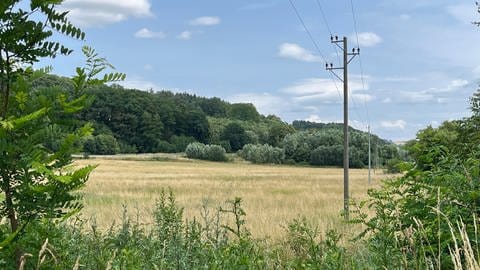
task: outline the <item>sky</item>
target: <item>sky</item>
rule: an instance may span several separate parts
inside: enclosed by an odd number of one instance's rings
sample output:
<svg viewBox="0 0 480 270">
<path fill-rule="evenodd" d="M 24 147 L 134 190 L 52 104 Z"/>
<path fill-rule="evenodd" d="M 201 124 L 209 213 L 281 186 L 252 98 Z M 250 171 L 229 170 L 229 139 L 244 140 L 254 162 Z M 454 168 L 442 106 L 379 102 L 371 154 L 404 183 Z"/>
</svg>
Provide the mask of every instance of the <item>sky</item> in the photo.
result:
<svg viewBox="0 0 480 270">
<path fill-rule="evenodd" d="M 76 67 L 85 64 L 80 49 L 82 45 L 92 46 L 121 72 L 127 73 L 127 79 L 121 84 L 127 87 L 145 90 L 185 92 L 208 97 L 219 97 L 230 102 L 252 102 L 263 115 L 274 114 L 286 121 L 303 120 L 318 122 L 341 122 L 343 118 L 343 84 L 325 69 L 325 61 L 341 67 L 340 50 L 330 43 L 330 35 L 347 36 L 350 48 L 361 47 L 361 55 L 349 64 L 350 106 L 350 125 L 363 130 L 371 125 L 372 132 L 392 141 L 401 141 L 415 138 L 415 133 L 429 125 L 436 126 L 447 120 L 460 119 L 469 115 L 469 98 L 478 88 L 480 73 L 480 29 L 472 25 L 472 21 L 480 19 L 473 0 L 372 0 L 368 1 L 352 0 L 291 0 L 300 15 L 300 20 L 289 0 L 240 0 L 236 1 L 214 0 L 190 1 L 132 0 L 65 0 L 62 8 L 70 11 L 70 20 L 86 32 L 86 40 L 82 42 L 60 37 L 63 42 L 76 51 L 72 56 L 43 61 L 38 65 L 53 65 L 55 74 L 72 76 Z"/>
</svg>

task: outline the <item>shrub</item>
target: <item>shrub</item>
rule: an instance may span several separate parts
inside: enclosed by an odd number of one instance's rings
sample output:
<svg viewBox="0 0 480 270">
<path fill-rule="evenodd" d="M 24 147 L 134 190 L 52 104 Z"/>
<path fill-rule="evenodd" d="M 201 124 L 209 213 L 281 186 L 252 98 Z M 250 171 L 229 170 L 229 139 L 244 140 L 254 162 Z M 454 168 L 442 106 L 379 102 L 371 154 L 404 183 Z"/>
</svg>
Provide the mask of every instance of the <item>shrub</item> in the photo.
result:
<svg viewBox="0 0 480 270">
<path fill-rule="evenodd" d="M 399 166 L 403 163 L 401 160 L 394 158 L 395 159 L 391 159 L 386 162 L 386 172 L 390 174 L 402 173 L 401 172 L 401 166 Z"/>
<path fill-rule="evenodd" d="M 170 138 L 170 144 L 172 145 L 175 152 L 180 153 L 178 152 L 183 152 L 190 143 L 196 142 L 196 139 L 192 137 L 180 135 L 180 136 L 175 135 Z"/>
<path fill-rule="evenodd" d="M 218 145 L 206 145 L 205 147 L 204 154 L 204 158 L 202 159 L 213 161 L 227 161 L 228 159 L 226 155 L 226 152 L 224 148 Z"/>
<path fill-rule="evenodd" d="M 333 145 L 331 146 L 320 146 L 313 151 L 312 152 L 310 158 L 310 164 L 318 166 L 343 166 L 343 146 L 339 145 Z"/>
<path fill-rule="evenodd" d="M 299 132 L 290 134 L 285 137 L 282 144 L 285 152 L 286 159 L 290 159 L 296 162 L 300 162 L 309 161 L 310 157 L 310 153 L 312 149 L 312 147 L 309 142 L 308 139 L 310 135 L 306 132 Z"/>
<path fill-rule="evenodd" d="M 237 151 L 241 149 L 248 141 L 248 137 L 246 132 L 244 128 L 241 124 L 236 122 L 232 122 L 227 125 L 223 130 L 221 135 L 221 139 L 229 142 L 232 151 L 236 152 Z"/>
<path fill-rule="evenodd" d="M 261 145 L 246 144 L 243 148 L 239 153 L 240 156 L 246 160 L 250 161 L 253 163 L 264 163 L 281 164 L 285 158 L 285 153 L 283 149 L 276 147 L 271 146 L 267 144 Z"/>
<path fill-rule="evenodd" d="M 120 147 L 116 139 L 111 135 L 105 134 L 101 134 L 96 136 L 91 136 L 85 139 L 83 146 L 84 151 L 90 154 L 107 155 L 111 155 L 120 153 Z"/>
<path fill-rule="evenodd" d="M 214 161 L 227 161 L 228 159 L 226 155 L 226 152 L 224 148 L 218 145 L 207 145 L 195 142 L 190 144 L 186 147 L 185 152 L 188 158 L 205 160 Z"/>
<path fill-rule="evenodd" d="M 203 158 L 205 155 L 204 150 L 205 152 L 205 145 L 201 143 L 197 142 L 193 142 L 195 143 L 191 143 L 186 147 L 185 152 L 188 158 L 197 159 L 203 159 Z"/>
<path fill-rule="evenodd" d="M 122 141 L 120 141 L 119 144 L 120 149 L 120 153 L 129 154 L 137 153 L 138 151 L 135 145 L 131 145 Z"/>
<path fill-rule="evenodd" d="M 168 142 L 163 140 L 159 140 L 157 143 L 156 148 L 156 152 L 167 153 L 172 153 L 176 152 L 176 146 Z M 184 148 L 180 151 L 182 151 L 186 148 Z"/>
<path fill-rule="evenodd" d="M 475 255 L 479 251 L 477 227 L 478 223 L 480 190 L 479 174 L 480 160 L 473 158 L 466 160 L 462 160 L 455 157 L 443 146 L 432 147 L 422 158 L 423 163 L 409 170 L 404 176 L 384 182 L 383 186 L 379 189 L 369 191 L 370 200 L 365 204 L 376 213 L 369 218 L 366 214 L 361 215 L 358 220 L 365 225 L 367 229 L 364 233 L 369 235 L 369 247 L 377 256 L 379 266 L 391 266 L 393 256 L 400 258 L 406 257 L 413 261 L 424 260 L 432 262 L 433 268 L 441 267 L 447 269 L 453 268 L 450 255 L 451 247 L 456 246 L 455 238 L 451 234 L 452 228 L 450 224 L 460 223 L 469 224 L 465 230 L 464 236 L 474 240 Z M 415 268 L 411 266 L 405 268 Z"/>
</svg>

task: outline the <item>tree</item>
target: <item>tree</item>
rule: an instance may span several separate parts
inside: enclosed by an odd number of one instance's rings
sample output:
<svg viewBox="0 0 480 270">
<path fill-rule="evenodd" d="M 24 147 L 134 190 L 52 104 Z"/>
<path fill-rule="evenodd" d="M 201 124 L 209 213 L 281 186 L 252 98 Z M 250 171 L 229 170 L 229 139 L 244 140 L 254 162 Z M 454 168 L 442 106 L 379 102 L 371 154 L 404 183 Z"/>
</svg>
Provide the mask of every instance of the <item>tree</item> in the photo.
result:
<svg viewBox="0 0 480 270">
<path fill-rule="evenodd" d="M 77 68 L 76 75 L 73 79 L 73 90 L 50 88 L 43 91 L 32 91 L 32 83 L 50 70 L 35 71 L 26 66 L 35 62 L 44 57 L 54 57 L 58 54 L 69 55 L 72 51 L 57 42 L 51 41 L 54 31 L 79 39 L 84 39 L 84 33 L 69 22 L 66 17 L 67 12 L 60 13 L 55 10 L 60 0 L 31 0 L 28 11 L 19 6 L 20 0 L 8 0 L 0 2 L 0 120 L 0 191 L 4 194 L 4 198 L 0 203 L 0 216 L 8 218 L 13 237 L 30 222 L 43 218 L 60 218 L 78 211 L 81 207 L 78 195 L 73 192 L 84 185 L 94 167 L 90 166 L 78 169 L 66 166 L 72 162 L 71 155 L 77 148 L 78 142 L 93 131 L 90 124 L 80 126 L 74 123 L 73 114 L 79 111 L 91 101 L 84 92 L 85 87 L 92 84 L 99 84 L 123 79 L 125 75 L 118 73 L 107 74 L 101 79 L 95 79 L 99 74 L 111 66 L 104 58 L 100 58 L 92 48 L 84 47 L 83 51 L 87 58 L 86 68 Z M 47 142 L 44 137 L 45 131 L 55 126 L 62 129 L 57 138 L 50 138 Z M 48 149 L 47 144 L 52 140 L 58 142 L 58 149 Z M 18 260 L 22 253 L 19 246 L 16 255 Z"/>
<path fill-rule="evenodd" d="M 228 111 L 228 116 L 231 118 L 239 120 L 248 121 L 256 121 L 260 119 L 260 115 L 257 111 L 254 105 L 250 103 L 238 103 L 234 104 L 231 104 L 231 105 Z"/>
<path fill-rule="evenodd" d="M 287 135 L 295 132 L 295 130 L 289 125 L 280 121 L 274 121 L 270 126 L 268 130 L 268 143 L 271 145 L 276 147 L 280 145 L 280 144 Z"/>
<path fill-rule="evenodd" d="M 231 149 L 231 150 L 235 152 L 243 148 L 243 147 L 247 142 L 248 137 L 247 136 L 245 129 L 238 123 L 234 122 L 232 122 L 225 127 L 222 133 L 221 139 L 229 142 Z"/>
</svg>

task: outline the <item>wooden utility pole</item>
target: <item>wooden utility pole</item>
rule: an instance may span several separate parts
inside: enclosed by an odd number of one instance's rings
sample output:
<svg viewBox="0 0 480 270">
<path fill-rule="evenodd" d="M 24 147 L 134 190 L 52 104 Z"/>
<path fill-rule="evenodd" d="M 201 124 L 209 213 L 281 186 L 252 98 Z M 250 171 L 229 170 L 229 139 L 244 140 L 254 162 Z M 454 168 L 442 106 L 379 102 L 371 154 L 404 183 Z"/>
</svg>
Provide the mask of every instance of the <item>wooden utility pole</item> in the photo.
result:
<svg viewBox="0 0 480 270">
<path fill-rule="evenodd" d="M 371 137 L 370 124 L 368 127 L 368 184 L 371 184 Z"/>
<path fill-rule="evenodd" d="M 360 54 L 360 49 L 356 48 L 352 49 L 352 53 L 348 52 L 348 42 L 347 37 L 343 37 L 343 39 L 339 39 L 338 36 L 331 36 L 331 42 L 340 48 L 343 52 L 343 67 L 334 67 L 332 63 L 326 65 L 326 69 L 333 73 L 337 78 L 343 82 L 344 88 L 344 155 L 344 162 L 343 160 L 344 168 L 344 209 L 345 219 L 349 221 L 349 142 L 348 99 L 348 65 L 355 57 Z M 343 71 L 343 79 L 335 73 L 335 70 L 340 70 L 341 68 Z"/>
</svg>

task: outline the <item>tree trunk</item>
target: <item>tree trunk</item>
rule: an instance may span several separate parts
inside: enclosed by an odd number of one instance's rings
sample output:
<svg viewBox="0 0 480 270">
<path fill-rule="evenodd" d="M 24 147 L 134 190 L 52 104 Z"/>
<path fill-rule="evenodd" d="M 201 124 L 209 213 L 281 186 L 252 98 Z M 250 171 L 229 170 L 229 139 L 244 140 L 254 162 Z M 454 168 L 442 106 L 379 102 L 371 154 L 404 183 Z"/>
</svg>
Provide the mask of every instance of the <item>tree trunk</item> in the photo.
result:
<svg viewBox="0 0 480 270">
<path fill-rule="evenodd" d="M 10 221 L 10 224 L 12 233 L 13 233 L 17 230 L 19 226 L 17 217 L 14 209 L 13 202 L 12 193 L 9 179 L 7 178 L 8 179 L 3 179 L 4 181 L 5 195 L 5 200 L 7 211 L 7 216 Z"/>
</svg>

